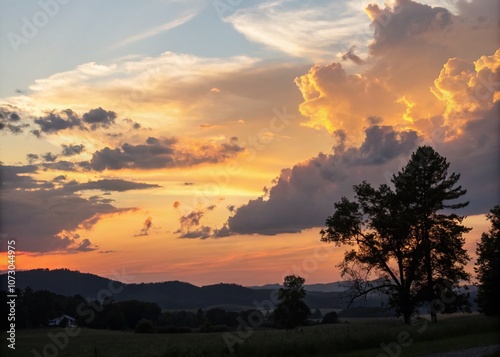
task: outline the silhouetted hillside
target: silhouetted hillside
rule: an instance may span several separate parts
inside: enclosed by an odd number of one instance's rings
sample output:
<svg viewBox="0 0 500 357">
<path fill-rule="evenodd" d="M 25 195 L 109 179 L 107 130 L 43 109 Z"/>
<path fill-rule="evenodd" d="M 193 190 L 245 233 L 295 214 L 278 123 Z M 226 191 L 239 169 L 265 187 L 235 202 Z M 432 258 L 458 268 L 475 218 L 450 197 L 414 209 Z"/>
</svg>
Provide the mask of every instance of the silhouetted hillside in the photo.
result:
<svg viewBox="0 0 500 357">
<path fill-rule="evenodd" d="M 18 271 L 16 275 L 16 287 L 24 290 L 28 286 L 35 290 L 47 290 L 58 294 L 67 296 L 80 295 L 86 298 L 95 299 L 102 298 L 102 290 L 120 291 L 112 295 L 115 301 L 136 300 L 156 303 L 164 309 L 194 309 L 215 306 L 239 306 L 250 307 L 255 306 L 254 302 L 261 303 L 272 298 L 274 289 L 253 289 L 234 284 L 218 284 L 200 287 L 184 282 L 175 281 L 155 283 L 125 284 L 95 275 L 62 269 L 54 270 L 38 269 L 27 271 Z M 306 303 L 312 308 L 341 308 L 346 305 L 341 301 L 339 293 L 309 292 L 306 298 Z M 2 273 L 0 280 L 2 286 L 7 286 L 6 275 Z"/>
</svg>

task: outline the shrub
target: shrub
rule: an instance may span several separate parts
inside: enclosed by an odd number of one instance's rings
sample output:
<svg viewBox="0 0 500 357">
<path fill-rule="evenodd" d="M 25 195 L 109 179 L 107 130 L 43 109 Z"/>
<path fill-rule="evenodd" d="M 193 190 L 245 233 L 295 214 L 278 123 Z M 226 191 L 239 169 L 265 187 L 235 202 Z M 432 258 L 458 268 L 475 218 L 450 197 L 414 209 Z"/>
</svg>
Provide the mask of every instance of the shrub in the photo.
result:
<svg viewBox="0 0 500 357">
<path fill-rule="evenodd" d="M 338 323 L 338 314 L 334 311 L 330 311 L 332 312 L 329 312 L 324 315 L 321 323 L 324 324 L 329 324 Z"/>
<path fill-rule="evenodd" d="M 137 324 L 135 328 L 135 332 L 138 333 L 151 333 L 153 330 L 153 325 L 152 321 L 145 319 L 141 319 Z"/>
</svg>

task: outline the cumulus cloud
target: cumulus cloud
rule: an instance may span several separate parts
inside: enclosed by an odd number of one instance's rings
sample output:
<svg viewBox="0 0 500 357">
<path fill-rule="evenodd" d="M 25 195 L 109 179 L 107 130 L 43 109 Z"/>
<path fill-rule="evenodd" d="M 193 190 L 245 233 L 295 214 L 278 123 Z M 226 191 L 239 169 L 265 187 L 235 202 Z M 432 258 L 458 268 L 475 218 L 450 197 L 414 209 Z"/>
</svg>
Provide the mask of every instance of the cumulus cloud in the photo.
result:
<svg viewBox="0 0 500 357">
<path fill-rule="evenodd" d="M 64 156 L 71 156 L 78 155 L 84 152 L 85 148 L 86 147 L 82 144 L 75 145 L 71 144 L 68 145 L 62 144 L 62 150 L 63 148 L 61 155 Z"/>
<path fill-rule="evenodd" d="M 93 109 L 86 113 L 82 117 L 82 121 L 87 124 L 88 124 L 93 131 L 99 127 L 107 128 L 115 123 L 116 113 L 112 111 L 107 111 L 99 107 L 100 108 Z"/>
<path fill-rule="evenodd" d="M 495 40 L 498 30 L 498 5 L 492 0 L 481 0 L 468 3 L 460 2 L 456 15 L 443 7 L 426 5 L 410 0 L 395 0 L 391 6 L 382 7 L 372 3 L 365 9 L 371 21 L 372 33 L 364 34 L 365 41 L 369 43 L 367 56 L 361 72 L 353 73 L 338 63 L 312 66 L 307 74 L 297 77 L 295 81 L 304 99 L 299 111 L 309 119 L 303 125 L 318 129 L 325 129 L 330 133 L 340 130 L 345 131 L 350 145 L 359 145 L 363 139 L 361 133 L 373 117 L 384 118 L 383 124 L 402 129 L 418 130 L 420 134 L 429 137 L 436 131 L 438 117 L 442 118 L 440 125 L 443 132 L 442 140 L 448 140 L 460 132 L 460 128 L 467 120 L 463 118 L 463 112 L 491 108 L 498 89 L 498 44 Z M 356 61 L 352 46 L 341 58 Z M 477 92 L 481 93 L 481 103 L 471 100 Z M 495 17 L 491 12 L 493 8 L 497 9 Z"/>
<path fill-rule="evenodd" d="M 69 110 L 64 110 L 59 113 L 52 112 L 45 115 L 34 120 L 34 123 L 39 126 L 39 130 L 33 133 L 36 135 L 42 133 L 49 134 L 64 130 L 69 129 L 76 127 L 81 127 L 81 119 L 73 111 L 68 109 Z"/>
<path fill-rule="evenodd" d="M 457 58 L 451 58 L 444 65 L 438 77 L 434 82 L 433 92 L 437 98 L 446 103 L 446 110 L 444 114 L 446 120 L 445 125 L 459 132 L 470 117 L 470 113 L 483 110 L 488 110 L 492 108 L 495 101 L 500 100 L 500 48 L 492 55 L 485 55 L 474 61 Z"/>
<path fill-rule="evenodd" d="M 300 112 L 309 119 L 303 125 L 318 129 L 325 129 L 330 133 L 340 130 L 347 132 L 350 137 L 358 141 L 362 140 L 363 127 L 366 127 L 366 122 L 362 119 L 374 116 L 389 118 L 401 116 L 405 109 L 404 105 L 397 103 L 398 95 L 390 91 L 385 85 L 375 78 L 358 74 L 353 75 L 347 73 L 340 63 L 334 63 L 326 66 L 314 65 L 306 75 L 298 77 L 295 81 L 304 98 L 304 102 L 300 104 Z"/>
<path fill-rule="evenodd" d="M 162 168 L 185 167 L 206 163 L 218 163 L 235 156 L 244 150 L 237 142 L 237 139 L 233 139 L 229 142 L 219 144 L 210 142 L 200 143 L 192 143 L 192 146 L 181 146 L 177 138 L 159 138 L 149 137 L 144 144 L 135 145 L 129 144 L 123 144 L 121 147 L 113 149 L 107 147 L 94 153 L 92 158 L 88 166 L 92 169 L 97 171 L 110 170 L 118 170 L 126 168 L 133 169 L 149 169 Z"/>
<path fill-rule="evenodd" d="M 87 130 L 94 131 L 100 128 L 108 128 L 115 124 L 116 113 L 112 111 L 107 111 L 99 107 L 100 108 L 92 109 L 81 116 L 72 110 L 71 109 L 67 109 L 60 111 L 55 111 L 49 112 L 44 115 L 34 119 L 34 123 L 40 128 L 32 130 L 32 133 L 39 138 L 42 134 L 54 134 L 63 131 L 74 129 Z"/>
</svg>

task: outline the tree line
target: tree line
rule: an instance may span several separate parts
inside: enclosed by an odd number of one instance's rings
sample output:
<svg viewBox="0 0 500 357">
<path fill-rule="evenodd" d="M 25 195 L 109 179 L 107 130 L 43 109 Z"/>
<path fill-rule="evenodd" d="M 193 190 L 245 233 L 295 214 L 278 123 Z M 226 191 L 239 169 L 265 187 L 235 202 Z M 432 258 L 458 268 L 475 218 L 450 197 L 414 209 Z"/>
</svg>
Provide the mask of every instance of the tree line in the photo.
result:
<svg viewBox="0 0 500 357">
<path fill-rule="evenodd" d="M 268 311 L 250 310 L 238 312 L 225 310 L 220 308 L 200 309 L 196 311 L 162 311 L 159 305 L 155 303 L 132 300 L 115 302 L 111 297 L 102 301 L 85 299 L 81 295 L 67 296 L 59 295 L 46 290 L 35 291 L 28 287 L 23 291 L 17 288 L 16 328 L 37 328 L 46 327 L 50 320 L 66 315 L 75 318 L 77 326 L 98 329 L 123 330 L 130 330 L 142 333 L 150 332 L 171 333 L 179 333 L 195 331 L 206 332 L 220 332 L 235 329 L 240 325 L 241 321 L 247 321 L 250 315 L 258 314 L 259 320 L 264 321 L 261 327 L 274 328 L 290 328 L 311 323 L 309 319 L 321 320 L 325 323 L 335 323 L 337 314 L 331 313 L 323 316 L 319 310 L 311 312 L 302 300 L 305 296 L 302 278 L 292 276 L 285 279 L 290 284 L 281 289 L 281 302 L 275 311 Z M 0 291 L 1 297 L 7 299 L 7 291 Z M 60 327 L 66 327 L 67 320 L 62 319 Z M 296 309 L 300 305 L 301 309 Z"/>
</svg>

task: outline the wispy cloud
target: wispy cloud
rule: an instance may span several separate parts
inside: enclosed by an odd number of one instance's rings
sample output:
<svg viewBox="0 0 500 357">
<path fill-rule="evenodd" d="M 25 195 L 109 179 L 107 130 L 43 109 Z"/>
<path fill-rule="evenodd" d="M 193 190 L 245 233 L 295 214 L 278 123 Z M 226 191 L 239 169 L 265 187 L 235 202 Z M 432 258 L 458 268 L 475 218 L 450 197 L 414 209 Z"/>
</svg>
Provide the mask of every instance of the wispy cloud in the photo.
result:
<svg viewBox="0 0 500 357">
<path fill-rule="evenodd" d="M 190 12 L 179 18 L 148 30 L 139 34 L 129 37 L 121 41 L 114 46 L 113 49 L 119 48 L 130 44 L 139 41 L 158 35 L 161 33 L 165 32 L 182 25 L 186 23 L 192 19 L 198 12 Z"/>
</svg>

